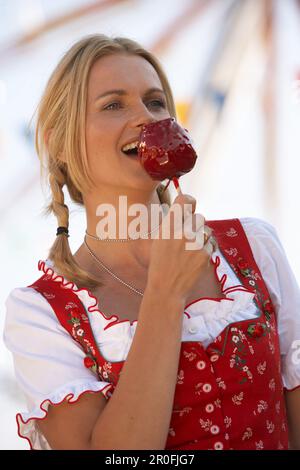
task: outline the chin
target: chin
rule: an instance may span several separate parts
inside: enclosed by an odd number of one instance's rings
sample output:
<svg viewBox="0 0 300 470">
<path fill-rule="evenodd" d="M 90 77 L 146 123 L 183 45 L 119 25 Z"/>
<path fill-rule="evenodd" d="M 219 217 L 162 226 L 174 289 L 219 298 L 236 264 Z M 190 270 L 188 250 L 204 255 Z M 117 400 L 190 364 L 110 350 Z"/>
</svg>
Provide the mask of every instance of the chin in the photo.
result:
<svg viewBox="0 0 300 470">
<path fill-rule="evenodd" d="M 139 162 L 134 162 L 134 164 L 130 165 L 126 162 L 128 164 L 122 166 L 121 172 L 125 175 L 130 175 L 129 177 L 131 181 L 133 181 L 140 182 L 139 185 L 140 186 L 141 181 L 143 186 L 147 185 L 147 187 L 151 187 L 155 188 L 158 184 L 159 182 L 153 180 L 150 176 L 144 169 Z"/>
</svg>

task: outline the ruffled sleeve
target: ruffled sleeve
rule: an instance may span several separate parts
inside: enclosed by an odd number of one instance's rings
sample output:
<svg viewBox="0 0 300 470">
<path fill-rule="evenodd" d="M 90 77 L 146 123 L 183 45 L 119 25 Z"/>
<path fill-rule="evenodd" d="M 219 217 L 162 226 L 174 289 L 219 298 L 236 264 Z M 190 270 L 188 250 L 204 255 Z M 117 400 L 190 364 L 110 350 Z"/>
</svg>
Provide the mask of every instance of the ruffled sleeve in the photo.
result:
<svg viewBox="0 0 300 470">
<path fill-rule="evenodd" d="M 66 400 L 70 403 L 75 403 L 84 392 L 101 392 L 108 399 L 107 393 L 112 387 L 110 383 L 99 381 L 92 371 L 84 366 L 85 353 L 60 324 L 50 305 L 44 297 L 33 289 L 28 287 L 13 289 L 6 300 L 6 314 L 3 338 L 5 345 L 12 352 L 16 379 L 19 386 L 23 392 L 26 400 L 28 411 L 19 413 L 16 417 L 19 436 L 28 440 L 32 449 L 50 449 L 49 444 L 36 426 L 36 421 L 46 418 L 49 405 L 55 406 Z"/>
<path fill-rule="evenodd" d="M 260 269 L 269 292 L 276 311 L 281 354 L 283 383 L 285 388 L 290 391 L 300 386 L 300 289 L 294 274 L 291 268 L 285 252 L 274 227 L 268 223 L 262 220 L 254 218 L 245 218 L 240 220 L 243 226 L 252 249 L 256 262 Z"/>
</svg>

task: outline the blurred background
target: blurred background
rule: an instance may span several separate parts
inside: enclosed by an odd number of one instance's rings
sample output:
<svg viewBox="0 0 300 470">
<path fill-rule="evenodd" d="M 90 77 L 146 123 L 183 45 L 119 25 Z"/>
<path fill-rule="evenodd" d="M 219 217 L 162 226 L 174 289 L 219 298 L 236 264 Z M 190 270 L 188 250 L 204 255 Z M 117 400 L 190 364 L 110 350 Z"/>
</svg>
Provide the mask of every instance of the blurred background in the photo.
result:
<svg viewBox="0 0 300 470">
<path fill-rule="evenodd" d="M 299 136 L 300 104 L 300 0 L 28 0 L 0 0 L 0 245 L 1 273 L 0 296 L 0 323 L 2 332 L 5 315 L 5 299 L 13 288 L 30 284 L 40 276 L 37 266 L 38 260 L 46 258 L 55 237 L 57 222 L 53 217 L 45 218 L 40 215 L 48 195 L 41 185 L 38 160 L 34 148 L 34 120 L 29 124 L 50 74 L 65 51 L 82 36 L 94 33 L 127 36 L 136 40 L 157 55 L 165 69 L 175 96 L 179 122 L 189 130 L 199 157 L 193 171 L 180 180 L 182 190 L 197 198 L 197 211 L 205 215 L 207 220 L 235 217 L 253 217 L 265 219 L 276 228 L 296 277 L 300 283 L 300 257 L 297 249 L 300 230 Z M 1 406 L 0 449 L 29 449 L 28 443 L 17 435 L 15 414 L 26 409 L 23 397 L 15 382 L 12 359 L 2 342 L 1 332 L 0 349 L 0 380 Z M 73 252 L 82 243 L 85 227 L 84 211 L 71 204 L 65 192 L 70 212 L 70 243 Z"/>
</svg>

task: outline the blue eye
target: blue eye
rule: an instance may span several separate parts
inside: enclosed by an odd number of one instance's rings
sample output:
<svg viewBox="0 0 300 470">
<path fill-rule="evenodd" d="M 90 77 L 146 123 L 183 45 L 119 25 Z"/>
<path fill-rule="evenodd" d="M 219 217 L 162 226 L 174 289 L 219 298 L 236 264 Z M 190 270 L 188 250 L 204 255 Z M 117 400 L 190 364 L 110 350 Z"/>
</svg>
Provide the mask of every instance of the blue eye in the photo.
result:
<svg viewBox="0 0 300 470">
<path fill-rule="evenodd" d="M 164 102 L 161 100 L 154 100 L 149 103 L 156 103 L 156 107 L 158 105 L 160 107 L 164 108 L 166 107 Z"/>
<path fill-rule="evenodd" d="M 105 110 L 109 110 L 109 109 L 111 106 L 119 104 L 118 102 L 115 102 L 108 105 L 108 106 L 103 109 Z"/>
<path fill-rule="evenodd" d="M 164 101 L 160 100 L 153 100 L 148 103 L 149 104 L 151 104 L 155 106 L 156 107 L 166 108 Z M 113 102 L 104 108 L 104 110 L 111 110 L 116 109 L 118 108 L 114 108 L 111 107 L 115 105 L 120 105 L 120 103 L 118 102 Z"/>
</svg>

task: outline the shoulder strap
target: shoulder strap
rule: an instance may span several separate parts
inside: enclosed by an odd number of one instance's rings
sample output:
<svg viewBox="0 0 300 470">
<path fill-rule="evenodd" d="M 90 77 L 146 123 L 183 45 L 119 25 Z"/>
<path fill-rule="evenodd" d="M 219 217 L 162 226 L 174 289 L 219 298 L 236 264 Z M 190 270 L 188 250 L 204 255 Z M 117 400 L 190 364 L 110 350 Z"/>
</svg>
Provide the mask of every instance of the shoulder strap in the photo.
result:
<svg viewBox="0 0 300 470">
<path fill-rule="evenodd" d="M 264 312 L 267 318 L 275 311 L 270 297 L 268 289 L 263 279 L 262 275 L 256 262 L 246 234 L 242 225 L 238 218 L 230 219 L 212 221 L 207 221 L 206 224 L 213 229 L 213 233 L 218 242 L 219 248 L 239 279 L 245 287 L 255 293 L 255 299 L 260 307 Z"/>
<path fill-rule="evenodd" d="M 32 284 L 28 286 L 34 289 L 38 292 L 48 301 L 56 315 L 60 323 L 76 342 L 80 344 L 86 354 L 84 361 L 84 365 L 98 375 L 101 381 L 106 381 L 101 375 L 103 359 L 100 353 L 95 340 L 84 305 L 82 303 L 76 294 L 71 289 L 63 287 L 60 282 L 55 282 L 49 275 L 45 274 Z"/>
</svg>

